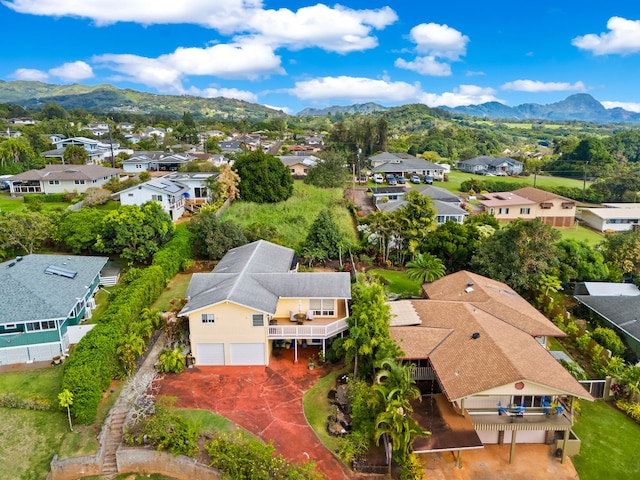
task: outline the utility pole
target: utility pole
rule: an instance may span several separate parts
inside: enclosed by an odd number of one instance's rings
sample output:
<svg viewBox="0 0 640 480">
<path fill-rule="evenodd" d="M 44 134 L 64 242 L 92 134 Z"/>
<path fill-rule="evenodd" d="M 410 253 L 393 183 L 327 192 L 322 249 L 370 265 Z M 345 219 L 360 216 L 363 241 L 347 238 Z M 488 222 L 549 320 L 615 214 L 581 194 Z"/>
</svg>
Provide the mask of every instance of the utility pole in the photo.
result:
<svg viewBox="0 0 640 480">
<path fill-rule="evenodd" d="M 112 136 L 111 129 L 111 122 L 107 121 L 109 137 L 110 146 L 111 154 L 111 160 L 112 168 L 115 168 L 115 160 L 114 153 Z"/>
<path fill-rule="evenodd" d="M 587 168 L 589 161 L 587 161 L 589 160 L 585 161 L 584 168 L 583 185 L 582 200 L 584 203 L 585 199 L 586 186 L 587 172 Z"/>
</svg>

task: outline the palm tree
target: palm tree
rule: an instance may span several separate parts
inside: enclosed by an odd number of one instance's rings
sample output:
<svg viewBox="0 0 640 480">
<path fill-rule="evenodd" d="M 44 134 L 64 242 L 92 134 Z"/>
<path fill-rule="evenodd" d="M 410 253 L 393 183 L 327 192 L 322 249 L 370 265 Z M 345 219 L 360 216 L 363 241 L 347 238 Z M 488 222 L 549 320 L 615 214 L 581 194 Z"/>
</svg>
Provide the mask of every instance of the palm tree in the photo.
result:
<svg viewBox="0 0 640 480">
<path fill-rule="evenodd" d="M 419 281 L 422 283 L 430 283 L 444 276 L 446 272 L 446 269 L 442 261 L 437 257 L 428 253 L 418 254 L 414 260 L 410 261 L 405 265 L 408 267 L 407 275 L 410 279 Z"/>
<path fill-rule="evenodd" d="M 394 358 L 383 359 L 379 364 L 380 369 L 376 375 L 376 387 L 381 386 L 388 392 L 395 392 L 393 397 L 408 400 L 420 398 L 421 393 L 412 376 L 413 365 L 409 365 L 397 362 Z"/>
<path fill-rule="evenodd" d="M 128 376 L 131 375 L 135 370 L 137 359 L 141 356 L 145 349 L 146 345 L 145 341 L 141 336 L 136 333 L 130 332 L 124 338 L 121 344 L 117 347 L 116 352 L 124 366 Z"/>
<path fill-rule="evenodd" d="M 411 447 L 414 439 L 418 436 L 431 434 L 427 432 L 422 431 L 417 423 L 410 415 L 413 410 L 400 400 L 392 400 L 387 406 L 386 410 L 380 413 L 376 418 L 374 438 L 378 446 L 381 437 L 386 434 L 390 437 L 394 456 L 398 462 L 403 463 L 408 457 L 411 452 Z"/>
<path fill-rule="evenodd" d="M 58 397 L 60 406 L 67 409 L 69 425 L 70 425 L 70 430 L 73 431 L 73 429 L 70 411 L 70 407 L 73 403 L 73 393 L 68 390 L 69 389 L 65 389 L 59 393 Z"/>
</svg>

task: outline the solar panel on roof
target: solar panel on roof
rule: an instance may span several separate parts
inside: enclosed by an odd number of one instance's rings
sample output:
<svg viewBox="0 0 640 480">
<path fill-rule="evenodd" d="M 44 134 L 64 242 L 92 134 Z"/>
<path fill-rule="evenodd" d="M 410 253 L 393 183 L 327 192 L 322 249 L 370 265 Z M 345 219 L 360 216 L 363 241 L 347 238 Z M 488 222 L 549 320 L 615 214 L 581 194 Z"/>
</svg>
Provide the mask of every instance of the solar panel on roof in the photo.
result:
<svg viewBox="0 0 640 480">
<path fill-rule="evenodd" d="M 57 266 L 53 265 L 49 265 L 45 270 L 45 274 L 62 276 L 63 277 L 72 279 L 76 277 L 78 272 L 76 271 Z"/>
</svg>

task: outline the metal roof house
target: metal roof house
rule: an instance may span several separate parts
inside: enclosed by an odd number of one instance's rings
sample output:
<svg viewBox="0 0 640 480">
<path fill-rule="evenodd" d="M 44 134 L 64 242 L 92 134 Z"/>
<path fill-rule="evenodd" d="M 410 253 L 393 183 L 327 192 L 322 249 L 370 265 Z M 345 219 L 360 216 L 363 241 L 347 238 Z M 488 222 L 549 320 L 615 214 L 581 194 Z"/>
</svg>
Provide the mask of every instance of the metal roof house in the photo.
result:
<svg viewBox="0 0 640 480">
<path fill-rule="evenodd" d="M 294 250 L 265 241 L 259 241 L 229 250 L 211 273 L 194 273 L 186 293 L 187 302 L 180 314 L 189 318 L 191 350 L 198 365 L 267 365 L 275 346 L 288 342 L 293 345 L 297 360 L 298 344 L 302 340 L 320 345 L 325 349 L 327 341 L 347 330 L 348 304 L 351 294 L 350 275 L 345 272 L 297 272 L 297 257 Z"/>
<path fill-rule="evenodd" d="M 190 187 L 180 181 L 168 179 L 164 177 L 159 177 L 121 191 L 112 196 L 119 197 L 121 205 L 135 205 L 140 206 L 147 202 L 152 201 L 159 202 L 164 211 L 168 213 L 173 221 L 179 219 L 185 212 L 186 199 L 190 196 Z"/>
<path fill-rule="evenodd" d="M 3 306 L 0 310 L 0 365 L 49 360 L 67 352 L 70 343 L 69 329 L 81 322 L 83 318 L 90 318 L 92 310 L 96 306 L 93 297 L 101 282 L 101 271 L 108 261 L 108 257 L 51 255 L 33 254 L 0 263 L 0 296 L 3 300 Z"/>
</svg>

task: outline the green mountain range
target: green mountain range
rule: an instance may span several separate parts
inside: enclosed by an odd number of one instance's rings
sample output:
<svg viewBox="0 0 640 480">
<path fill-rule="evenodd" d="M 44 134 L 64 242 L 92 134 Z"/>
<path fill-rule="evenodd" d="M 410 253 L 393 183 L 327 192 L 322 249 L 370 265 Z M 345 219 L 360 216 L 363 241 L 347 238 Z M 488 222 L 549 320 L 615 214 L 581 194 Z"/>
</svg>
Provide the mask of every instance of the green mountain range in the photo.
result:
<svg viewBox="0 0 640 480">
<path fill-rule="evenodd" d="M 88 86 L 76 84 L 68 85 L 56 85 L 33 81 L 0 81 L 0 103 L 10 103 L 17 104 L 28 110 L 37 110 L 47 103 L 53 102 L 68 110 L 79 108 L 92 112 L 126 112 L 144 115 L 153 114 L 161 114 L 173 117 L 181 117 L 185 111 L 189 111 L 195 118 L 207 118 L 225 120 L 235 120 L 244 119 L 254 121 L 287 116 L 284 112 L 249 102 L 221 97 L 213 98 L 206 98 L 186 95 L 182 96 L 161 95 L 127 89 L 120 89 L 107 84 Z"/>
</svg>

